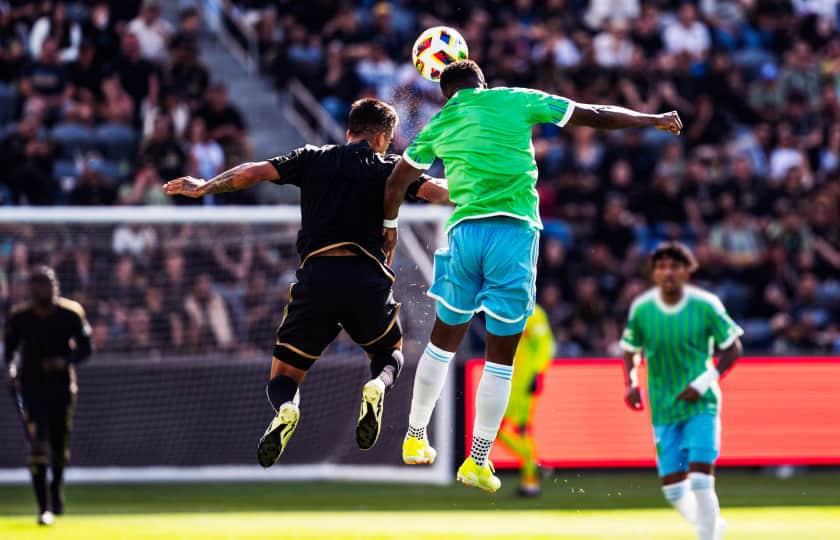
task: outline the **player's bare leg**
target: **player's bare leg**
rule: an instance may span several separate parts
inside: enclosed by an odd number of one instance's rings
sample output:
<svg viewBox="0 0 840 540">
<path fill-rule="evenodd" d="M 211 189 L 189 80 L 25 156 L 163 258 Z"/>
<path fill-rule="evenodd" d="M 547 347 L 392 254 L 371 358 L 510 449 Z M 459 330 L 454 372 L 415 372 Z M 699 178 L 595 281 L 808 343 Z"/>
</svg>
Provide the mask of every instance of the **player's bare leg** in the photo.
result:
<svg viewBox="0 0 840 540">
<path fill-rule="evenodd" d="M 538 473 L 535 444 L 528 425 L 518 425 L 515 421 L 505 419 L 498 433 L 498 439 L 522 460 L 520 486 L 517 493 L 522 496 L 531 497 L 540 495 L 540 483 Z"/>
<path fill-rule="evenodd" d="M 298 387 L 305 377 L 307 371 L 294 367 L 274 356 L 272 360 L 271 373 L 271 378 L 266 390 L 269 400 L 276 412 L 276 416 L 269 425 L 259 442 L 258 449 L 258 460 L 260 465 L 267 468 L 274 464 L 282 454 L 297 426 L 300 416 Z"/>
<path fill-rule="evenodd" d="M 429 343 L 419 361 L 415 375 L 408 429 L 403 446 L 403 461 L 407 464 L 432 464 L 436 457 L 436 452 L 428 441 L 426 430 L 436 403 L 445 383 L 449 365 L 464 337 L 469 326 L 469 322 L 455 326 L 446 324 L 436 317 Z"/>
<path fill-rule="evenodd" d="M 486 340 L 486 358 L 484 370 L 476 391 L 476 411 L 473 429 L 473 436 L 470 454 L 458 470 L 456 479 L 466 485 L 476 487 L 491 493 L 497 491 L 501 484 L 488 458 L 491 448 L 496 437 L 507 407 L 511 388 L 514 356 L 521 336 L 520 332 L 512 335 L 500 336 L 488 333 Z"/>
</svg>

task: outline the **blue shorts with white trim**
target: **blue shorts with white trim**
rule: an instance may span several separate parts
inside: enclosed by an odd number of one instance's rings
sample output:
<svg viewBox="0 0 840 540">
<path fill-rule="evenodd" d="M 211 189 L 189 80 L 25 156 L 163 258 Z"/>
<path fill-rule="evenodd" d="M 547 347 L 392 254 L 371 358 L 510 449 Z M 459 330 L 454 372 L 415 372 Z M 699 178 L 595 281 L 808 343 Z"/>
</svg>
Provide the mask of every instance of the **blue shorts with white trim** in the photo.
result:
<svg viewBox="0 0 840 540">
<path fill-rule="evenodd" d="M 487 316 L 487 329 L 489 333 L 501 336 L 512 335 L 523 331 L 527 318 L 534 311 L 536 290 L 535 286 L 539 239 L 539 231 L 526 221 L 508 217 L 490 217 L 460 222 L 449 231 L 449 246 L 435 253 L 435 280 L 427 295 L 437 300 L 436 311 L 439 319 L 449 325 L 460 325 L 469 321 L 477 311 L 484 311 Z"/>
<path fill-rule="evenodd" d="M 714 464 L 718 457 L 720 449 L 720 418 L 717 414 L 700 413 L 678 423 L 658 425 L 653 426 L 657 457 L 657 469 L 660 477 L 687 471 L 689 463 L 705 463 Z"/>
</svg>

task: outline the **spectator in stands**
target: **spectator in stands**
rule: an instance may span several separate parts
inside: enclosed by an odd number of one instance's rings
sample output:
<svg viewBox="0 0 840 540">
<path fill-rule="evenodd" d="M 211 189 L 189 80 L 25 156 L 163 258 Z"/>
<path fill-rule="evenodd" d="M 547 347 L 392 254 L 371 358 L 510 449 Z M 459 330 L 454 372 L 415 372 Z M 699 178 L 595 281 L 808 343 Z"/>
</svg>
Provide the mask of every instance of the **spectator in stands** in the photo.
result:
<svg viewBox="0 0 840 540">
<path fill-rule="evenodd" d="M 79 23 L 68 21 L 65 3 L 60 1 L 54 3 L 49 13 L 38 19 L 30 30 L 29 39 L 30 54 L 34 57 L 40 57 L 43 44 L 47 37 L 52 37 L 58 41 L 59 57 L 62 62 L 71 62 L 77 59 L 82 39 L 82 31 Z"/>
<path fill-rule="evenodd" d="M 139 125 L 140 117 L 140 107 L 147 98 L 150 104 L 156 104 L 158 99 L 160 83 L 158 70 L 154 64 L 142 57 L 138 38 L 133 32 L 125 32 L 122 38 L 121 53 L 114 63 L 113 74 L 118 77 L 122 87 L 133 100 L 135 109 L 134 114 L 135 123 Z"/>
<path fill-rule="evenodd" d="M 53 121 L 60 116 L 60 109 L 72 94 L 68 71 L 65 66 L 61 64 L 58 53 L 58 40 L 53 37 L 47 37 L 43 42 L 38 59 L 26 68 L 23 77 L 20 81 L 19 90 L 26 100 L 26 110 L 38 114 L 44 115 Z"/>
<path fill-rule="evenodd" d="M 115 204 L 117 198 L 116 189 L 112 180 L 104 175 L 102 158 L 95 155 L 85 158 L 81 173 L 75 186 L 70 193 L 69 198 L 71 204 L 85 206 L 102 205 L 106 206 Z"/>
<path fill-rule="evenodd" d="M 200 13 L 197 7 L 193 6 L 188 6 L 180 10 L 178 26 L 177 30 L 170 42 L 170 48 L 175 49 L 185 46 L 197 47 L 201 22 Z"/>
<path fill-rule="evenodd" d="M 26 51 L 22 37 L 11 14 L 11 7 L 6 4 L 0 4 L 0 98 L 9 96 L 26 64 Z M 0 122 L 5 122 L 8 118 L 8 112 L 0 111 Z M 7 101 L 2 104 L 7 107 Z"/>
<path fill-rule="evenodd" d="M 167 93 L 176 93 L 184 96 L 193 109 L 199 106 L 200 102 L 205 94 L 208 85 L 209 75 L 205 67 L 199 62 L 197 46 L 194 41 L 184 41 L 177 46 L 173 46 L 171 50 L 171 63 L 165 77 L 165 85 Z"/>
<path fill-rule="evenodd" d="M 89 42 L 94 46 L 96 63 L 99 67 L 111 65 L 118 54 L 120 49 L 120 38 L 116 29 L 116 22 L 113 17 L 110 2 L 101 0 L 96 0 L 91 7 L 89 24 L 84 28 L 84 34 Z"/>
<path fill-rule="evenodd" d="M 627 21 L 622 19 L 614 18 L 609 22 L 608 30 L 599 33 L 594 39 L 593 44 L 595 51 L 595 57 L 599 66 L 606 68 L 623 67 L 629 65 L 632 59 L 634 52 L 634 48 L 632 43 L 629 38 L 629 25 Z"/>
<path fill-rule="evenodd" d="M 187 155 L 181 145 L 175 137 L 174 132 L 170 118 L 166 116 L 158 116 L 155 121 L 153 132 L 141 147 L 139 161 L 143 164 L 153 165 L 161 184 L 166 180 L 179 177 L 185 174 L 187 163 Z"/>
<path fill-rule="evenodd" d="M 79 48 L 78 58 L 73 62 L 68 65 L 69 79 L 73 86 L 75 92 L 74 99 L 90 104 L 92 106 L 101 99 L 102 95 L 103 72 L 101 64 L 96 63 L 96 47 L 91 41 L 84 41 Z"/>
<path fill-rule="evenodd" d="M 204 121 L 201 117 L 195 117 L 190 124 L 189 132 L 190 132 L 187 170 L 189 175 L 199 178 L 209 179 L 214 177 L 224 169 L 225 159 L 222 147 L 215 141 L 209 138 Z"/>
<path fill-rule="evenodd" d="M 711 45 L 710 35 L 708 29 L 704 23 L 698 20 L 696 7 L 691 2 L 684 2 L 680 8 L 677 20 L 665 27 L 663 38 L 667 50 L 672 53 L 687 53 L 697 60 L 701 60 Z"/>
<path fill-rule="evenodd" d="M 169 22 L 160 17 L 161 8 L 159 3 L 155 0 L 146 0 L 139 15 L 129 23 L 127 29 L 137 37 L 142 58 L 154 62 L 163 62 L 166 58 L 168 42 L 173 33 L 173 28 Z"/>
<path fill-rule="evenodd" d="M 55 188 L 52 178 L 53 148 L 46 138 L 46 134 L 37 115 L 30 113 L 25 115 L 15 127 L 11 129 L 0 145 L 0 163 L 5 174 L 3 178 L 14 202 L 36 205 L 51 205 L 55 198 Z"/>
<path fill-rule="evenodd" d="M 213 290 L 211 276 L 205 272 L 198 275 L 191 289 L 184 302 L 184 308 L 188 316 L 188 323 L 185 330 L 186 343 L 194 350 L 205 350 L 211 343 L 224 350 L 233 346 L 233 332 L 227 307 L 221 296 Z"/>
<path fill-rule="evenodd" d="M 219 82 L 210 86 L 207 91 L 205 102 L 196 112 L 195 116 L 203 119 L 210 138 L 216 141 L 223 147 L 226 157 L 226 165 L 234 162 L 238 163 L 244 161 L 247 153 L 246 126 L 245 122 L 237 107 L 230 102 L 227 87 Z M 174 178 L 177 176 L 171 176 L 167 178 Z"/>
</svg>

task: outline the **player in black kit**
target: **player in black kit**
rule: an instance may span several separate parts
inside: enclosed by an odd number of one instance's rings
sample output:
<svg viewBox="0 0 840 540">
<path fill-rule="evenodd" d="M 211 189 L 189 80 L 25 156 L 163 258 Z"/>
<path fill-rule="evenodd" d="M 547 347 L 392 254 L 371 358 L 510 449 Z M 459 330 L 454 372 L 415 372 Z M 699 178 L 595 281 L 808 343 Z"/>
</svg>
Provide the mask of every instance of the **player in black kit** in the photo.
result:
<svg viewBox="0 0 840 540">
<path fill-rule="evenodd" d="M 301 262 L 276 339 L 267 394 L 276 415 L 258 444 L 258 461 L 264 468 L 273 465 L 281 455 L 297 425 L 300 416 L 298 388 L 312 364 L 343 327 L 370 357 L 372 378 L 364 385 L 356 435 L 357 443 L 362 450 L 371 448 L 379 437 L 385 393 L 394 385 L 402 366 L 402 336 L 398 315 L 400 305 L 393 299 L 392 286 L 395 278 L 383 250 L 383 211 L 385 182 L 400 156 L 385 153 L 391 142 L 398 119 L 394 108 L 381 100 L 366 98 L 354 103 L 349 114 L 346 144 L 317 147 L 308 145 L 269 160 L 239 165 L 208 181 L 185 176 L 164 185 L 166 194 L 194 197 L 245 189 L 263 181 L 300 187 L 302 220 L 297 243 Z M 408 198 L 448 204 L 449 194 L 442 180 L 422 177 L 409 188 Z"/>
<path fill-rule="evenodd" d="M 86 360 L 91 355 L 90 329 L 80 303 L 59 296 L 59 285 L 53 270 L 43 266 L 35 269 L 30 276 L 31 290 L 31 303 L 13 308 L 5 327 L 5 341 L 4 358 L 8 373 L 8 382 L 15 391 L 22 406 L 22 415 L 29 445 L 28 463 L 39 508 L 39 524 L 52 525 L 54 514 L 63 514 L 63 471 L 70 457 L 69 440 L 77 388 L 75 365 Z M 13 362 L 19 348 L 21 352 L 19 366 Z M 47 477 L 48 464 L 51 468 L 52 478 L 48 486 Z"/>
</svg>

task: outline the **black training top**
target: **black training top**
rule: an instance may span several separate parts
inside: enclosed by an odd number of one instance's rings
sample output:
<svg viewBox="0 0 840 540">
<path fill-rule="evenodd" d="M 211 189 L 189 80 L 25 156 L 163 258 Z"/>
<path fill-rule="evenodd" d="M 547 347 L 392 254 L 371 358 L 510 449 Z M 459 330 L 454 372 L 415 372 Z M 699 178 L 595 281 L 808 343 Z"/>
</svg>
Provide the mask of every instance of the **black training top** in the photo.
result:
<svg viewBox="0 0 840 540">
<path fill-rule="evenodd" d="M 45 368 L 45 359 L 64 358 L 69 365 L 84 361 L 91 354 L 90 330 L 81 305 L 74 301 L 63 298 L 58 298 L 52 310 L 44 316 L 39 316 L 30 304 L 13 310 L 5 325 L 5 362 L 9 364 L 18 348 L 22 346 L 20 378 L 23 384 L 56 381 L 69 382 L 68 370 L 62 369 L 56 372 L 47 372 Z"/>
<path fill-rule="evenodd" d="M 301 189 L 301 205 L 302 221 L 297 242 L 298 252 L 303 263 L 311 255 L 341 245 L 355 248 L 374 258 L 384 267 L 383 237 L 384 191 L 386 181 L 401 156 L 394 154 L 381 154 L 374 152 L 366 141 L 346 145 L 306 146 L 269 160 L 281 177 L 273 183 L 295 185 Z M 419 186 L 430 178 L 423 176 L 409 187 L 407 200 L 415 200 Z"/>
</svg>

